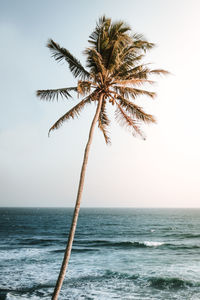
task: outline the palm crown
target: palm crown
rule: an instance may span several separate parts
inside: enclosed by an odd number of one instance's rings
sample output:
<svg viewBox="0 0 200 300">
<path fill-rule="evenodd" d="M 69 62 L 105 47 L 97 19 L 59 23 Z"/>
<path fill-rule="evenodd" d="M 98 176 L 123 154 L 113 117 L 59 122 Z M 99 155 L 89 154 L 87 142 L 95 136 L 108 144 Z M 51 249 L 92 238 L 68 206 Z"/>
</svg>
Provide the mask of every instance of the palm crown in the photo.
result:
<svg viewBox="0 0 200 300">
<path fill-rule="evenodd" d="M 53 100 L 59 96 L 67 98 L 71 97 L 72 91 L 82 96 L 82 100 L 55 122 L 55 124 L 50 128 L 49 132 L 60 127 L 63 122 L 78 115 L 85 105 L 94 101 L 99 101 L 100 97 L 104 97 L 98 119 L 98 125 L 104 136 L 106 143 L 110 143 L 110 139 L 107 131 L 110 121 L 107 115 L 106 106 L 108 102 L 112 103 L 116 107 L 115 116 L 120 125 L 131 128 L 133 134 L 143 136 L 139 126 L 140 122 L 149 123 L 155 123 L 155 118 L 150 114 L 145 113 L 143 109 L 134 103 L 137 96 L 144 95 L 153 98 L 156 96 L 155 92 L 148 91 L 139 87 L 148 83 L 154 83 L 149 79 L 152 74 L 165 74 L 168 72 L 161 69 L 151 70 L 146 65 L 141 63 L 141 61 L 146 51 L 154 47 L 154 44 L 147 42 L 142 35 L 136 34 L 131 34 L 131 28 L 123 22 L 113 22 L 104 16 L 100 18 L 95 29 L 89 37 L 89 42 L 90 46 L 83 52 L 86 56 L 87 66 L 86 70 L 80 62 L 66 49 L 61 47 L 51 39 L 47 45 L 56 61 L 66 60 L 70 70 L 74 76 L 79 79 L 76 86 L 57 89 L 38 90 L 37 95 L 43 100 Z"/>
</svg>

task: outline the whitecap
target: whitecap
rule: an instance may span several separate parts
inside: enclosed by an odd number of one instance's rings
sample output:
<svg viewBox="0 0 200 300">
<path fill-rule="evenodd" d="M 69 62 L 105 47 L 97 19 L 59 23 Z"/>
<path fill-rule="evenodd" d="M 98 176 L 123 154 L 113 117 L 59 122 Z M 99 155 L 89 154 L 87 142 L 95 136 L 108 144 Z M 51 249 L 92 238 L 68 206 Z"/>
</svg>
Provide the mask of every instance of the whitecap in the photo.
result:
<svg viewBox="0 0 200 300">
<path fill-rule="evenodd" d="M 164 244 L 164 242 L 160 242 L 148 241 L 144 241 L 144 245 L 148 246 L 149 247 L 155 247 L 160 246 Z"/>
</svg>

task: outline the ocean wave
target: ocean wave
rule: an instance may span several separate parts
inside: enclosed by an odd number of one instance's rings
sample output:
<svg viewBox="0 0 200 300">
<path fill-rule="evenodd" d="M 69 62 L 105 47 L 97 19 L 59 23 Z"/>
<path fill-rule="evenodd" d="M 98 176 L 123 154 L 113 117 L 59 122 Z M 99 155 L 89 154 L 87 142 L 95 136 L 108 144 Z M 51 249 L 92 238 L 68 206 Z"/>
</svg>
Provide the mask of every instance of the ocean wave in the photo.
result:
<svg viewBox="0 0 200 300">
<path fill-rule="evenodd" d="M 67 281 L 67 285 L 71 287 L 81 287 L 82 285 L 94 283 L 103 284 L 107 283 L 112 284 L 116 281 L 124 282 L 125 285 L 128 282 L 133 281 L 135 285 L 140 286 L 140 288 L 147 287 L 163 290 L 172 290 L 170 289 L 176 290 L 186 288 L 200 288 L 200 282 L 191 281 L 176 277 L 149 277 L 141 276 L 137 274 L 131 274 L 114 271 L 108 270 L 103 273 L 105 274 L 93 275 L 89 275 L 81 276 L 77 278 L 69 278 Z"/>
<path fill-rule="evenodd" d="M 161 289 L 177 289 L 191 287 L 199 287 L 200 285 L 200 283 L 198 282 L 193 282 L 188 280 L 180 279 L 182 278 L 170 277 L 152 277 L 147 280 L 150 286 L 154 288 Z"/>
<path fill-rule="evenodd" d="M 171 232 L 167 232 L 162 236 L 166 237 L 175 238 L 180 240 L 187 239 L 198 239 L 200 238 L 200 234 L 194 233 L 185 233 L 177 232 L 169 233 Z"/>
<path fill-rule="evenodd" d="M 32 246 L 36 245 L 37 247 L 37 245 L 44 246 L 48 246 L 56 244 L 61 244 L 66 243 L 66 241 L 57 239 L 23 239 L 21 240 L 20 240 L 18 244 L 20 245 L 29 246 L 29 245 Z"/>
<path fill-rule="evenodd" d="M 199 239 L 200 238 L 200 234 L 191 233 L 187 233 L 185 234 L 180 234 L 180 238 L 184 238 L 185 240 L 185 238 L 192 239 Z"/>
<path fill-rule="evenodd" d="M 117 271 L 106 270 L 106 271 L 100 274 L 88 274 L 77 277 L 70 277 L 72 278 L 67 277 L 64 283 L 64 287 L 66 284 L 69 288 L 73 288 L 82 287 L 88 284 L 89 285 L 92 283 L 99 285 L 103 282 L 107 283 L 113 280 L 124 280 L 122 281 L 131 280 L 135 280 L 140 276 L 125 273 L 115 272 Z M 15 299 L 20 299 L 25 296 L 28 298 L 33 296 L 37 296 L 42 298 L 46 297 L 50 298 L 52 292 L 55 285 L 55 283 L 51 284 L 44 284 L 34 285 L 30 287 L 26 287 L 13 289 L 0 289 L 0 300 L 6 300 L 8 295 L 12 295 L 11 296 L 13 300 L 13 296 L 17 298 Z"/>
<path fill-rule="evenodd" d="M 169 248 L 177 250 L 179 249 L 186 250 L 191 250 L 200 249 L 200 245 L 188 244 L 169 244 Z"/>
<path fill-rule="evenodd" d="M 76 245 L 75 247 L 72 247 L 72 253 L 87 252 L 94 252 L 99 251 L 99 248 L 108 247 L 123 248 L 135 248 L 133 247 L 139 248 L 154 247 L 158 247 L 164 245 L 164 243 L 162 242 L 145 241 L 143 242 L 114 242 L 97 240 L 95 241 L 85 241 L 84 243 L 85 247 L 83 248 L 79 248 L 77 245 L 79 243 L 75 243 Z M 50 252 L 57 253 L 64 253 L 65 249 L 53 249 L 55 250 L 50 250 Z M 83 243 L 80 244 L 83 246 Z"/>
<path fill-rule="evenodd" d="M 165 244 L 164 242 L 160 242 L 148 241 L 144 241 L 144 245 L 146 245 L 148 247 L 156 247 L 161 246 Z"/>
<path fill-rule="evenodd" d="M 98 251 L 98 249 L 86 248 L 72 248 L 72 253 L 76 252 L 80 253 L 81 252 L 92 252 L 96 251 L 94 252 Z M 54 250 L 49 251 L 51 252 L 58 253 L 64 253 L 65 249 L 58 249 Z"/>
<path fill-rule="evenodd" d="M 109 270 L 105 270 L 95 274 L 84 274 L 86 275 L 78 274 L 81 276 L 73 277 L 67 277 L 64 283 L 64 287 L 67 286 L 67 288 L 72 289 L 77 288 L 82 290 L 84 286 L 84 290 L 88 286 L 98 287 L 103 285 L 108 287 L 113 285 L 122 284 L 122 286 L 126 286 L 132 283 L 136 286 L 143 289 L 148 287 L 152 289 L 165 290 L 180 290 L 190 288 L 200 288 L 200 282 L 197 282 L 177 277 L 150 277 L 142 275 L 121 272 Z M 34 296 L 35 296 L 47 299 L 46 297 L 50 297 L 55 283 L 51 284 L 46 284 L 34 285 L 31 287 L 26 287 L 18 289 L 0 289 L 0 299 L 4 300 L 8 294 L 17 298 L 15 299 L 20 299 L 25 296 L 28 298 Z"/>
<path fill-rule="evenodd" d="M 49 289 L 51 289 L 51 291 L 54 287 L 54 284 L 40 284 L 38 285 L 34 285 L 30 287 L 26 287 L 14 289 L 1 289 L 0 287 L 0 300 L 8 299 L 7 298 L 7 297 L 9 294 L 18 298 L 19 297 L 21 298 L 22 295 L 30 295 L 32 294 L 43 297 L 42 296 L 46 295 L 45 294 L 50 296 Z M 43 290 L 43 292 L 39 291 L 42 290 Z"/>
<path fill-rule="evenodd" d="M 129 241 L 118 241 L 98 240 L 90 240 L 92 241 L 84 240 L 76 241 L 75 245 L 78 247 L 78 246 L 82 247 L 81 246 L 93 248 L 102 248 L 106 247 L 109 248 L 109 247 L 121 249 L 142 248 L 157 248 L 161 249 L 180 250 L 193 250 L 198 249 L 200 248 L 200 244 L 190 244 L 174 242 L 170 242 L 152 241 L 133 241 L 135 242 Z"/>
<path fill-rule="evenodd" d="M 67 280 L 67 284 L 72 284 L 73 286 L 85 284 L 86 282 L 89 284 L 92 282 L 98 282 L 114 280 L 137 280 L 139 277 L 139 275 L 135 274 L 131 274 L 114 271 L 108 270 L 107 269 L 104 273 L 93 275 L 95 274 L 89 274 L 81 276 L 77 278 L 70 278 Z"/>
<path fill-rule="evenodd" d="M 76 243 L 79 244 L 83 244 L 88 245 L 91 247 L 107 247 L 126 248 L 132 248 L 136 247 L 140 248 L 151 247 L 157 247 L 161 246 L 165 244 L 164 242 L 148 241 L 139 242 L 137 241 L 133 242 L 129 241 L 116 241 L 98 240 L 90 241 L 84 240 L 86 241 L 80 241 Z"/>
<path fill-rule="evenodd" d="M 77 239 L 74 242 L 73 252 L 77 252 L 96 251 L 102 248 L 110 248 L 123 249 L 146 248 L 178 250 L 191 250 L 200 249 L 200 243 L 188 243 L 179 241 L 170 241 L 168 242 L 147 240 L 145 241 L 120 241 L 113 240 L 115 241 L 109 240 L 89 240 L 85 239 L 81 240 Z M 59 246 L 64 248 L 68 240 L 60 239 L 20 239 L 18 243 L 19 248 L 33 248 L 31 249 L 38 248 L 45 248 Z M 9 252 L 16 248 L 8 247 L 4 245 L 0 249 L 3 251 L 8 250 Z M 56 250 L 52 249 L 48 249 L 52 252 L 65 252 L 61 249 Z"/>
</svg>

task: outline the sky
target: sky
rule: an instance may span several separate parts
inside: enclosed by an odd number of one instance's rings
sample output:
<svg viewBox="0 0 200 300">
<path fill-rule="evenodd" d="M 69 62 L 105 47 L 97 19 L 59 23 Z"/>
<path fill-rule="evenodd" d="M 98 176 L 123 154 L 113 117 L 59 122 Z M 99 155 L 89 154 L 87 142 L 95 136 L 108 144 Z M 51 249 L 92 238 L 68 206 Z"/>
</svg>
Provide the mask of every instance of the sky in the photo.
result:
<svg viewBox="0 0 200 300">
<path fill-rule="evenodd" d="M 102 134 L 96 129 L 88 164 L 81 207 L 200 207 L 200 132 L 200 120 L 199 116 L 200 106 L 199 86 L 200 82 L 199 72 L 200 68 L 200 41 L 199 36 L 200 20 L 199 16 L 200 0 L 125 0 L 121 1 L 111 0 L 78 0 L 70 1 L 64 0 L 54 1 L 0 0 L 0 34 L 1 38 L 0 57 L 1 106 L 0 113 L 0 206 L 22 207 L 69 207 L 74 206 L 85 144 L 87 140 L 90 124 L 96 108 L 92 105 L 83 110 L 78 119 L 68 121 L 48 138 L 48 130 L 57 119 L 77 103 L 77 99 L 54 102 L 41 102 L 35 95 L 36 90 L 72 86 L 76 83 L 65 63 L 58 64 L 52 59 L 46 44 L 50 37 L 62 46 L 70 50 L 85 65 L 83 51 L 88 45 L 88 37 L 93 30 L 99 17 L 105 14 L 113 20 L 122 20 L 128 23 L 134 32 L 142 33 L 148 41 L 155 43 L 156 47 L 146 55 L 145 61 L 152 63 L 152 68 L 160 68 L 168 70 L 172 75 L 165 77 L 157 77 L 157 84 L 152 88 L 158 94 L 155 100 L 140 98 L 137 103 L 157 118 L 157 124 L 143 127 L 147 138 L 145 141 L 135 138 L 112 119 L 111 133 L 112 145 L 106 147 Z"/>
</svg>

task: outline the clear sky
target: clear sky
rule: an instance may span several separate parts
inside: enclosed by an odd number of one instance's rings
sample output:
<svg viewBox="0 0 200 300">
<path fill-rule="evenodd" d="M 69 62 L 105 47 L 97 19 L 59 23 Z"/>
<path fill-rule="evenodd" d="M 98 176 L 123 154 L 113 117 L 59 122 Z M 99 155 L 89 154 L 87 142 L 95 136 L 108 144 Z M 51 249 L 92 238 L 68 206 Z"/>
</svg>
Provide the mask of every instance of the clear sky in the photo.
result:
<svg viewBox="0 0 200 300">
<path fill-rule="evenodd" d="M 49 127 L 65 112 L 75 104 L 76 100 L 62 100 L 57 103 L 40 102 L 34 93 L 38 89 L 58 88 L 73 85 L 75 82 L 65 63 L 57 64 L 50 56 L 49 50 L 45 46 L 48 38 L 52 38 L 61 45 L 68 49 L 84 63 L 83 49 L 88 46 L 87 40 L 99 17 L 104 14 L 114 20 L 125 20 L 135 32 L 142 33 L 151 42 L 158 46 L 147 55 L 146 61 L 153 63 L 153 68 L 164 68 L 173 74 L 164 78 L 158 78 L 154 89 L 158 95 L 155 100 L 145 99 L 138 100 L 138 104 L 142 105 L 146 111 L 155 115 L 158 123 L 151 126 L 143 127 L 147 137 L 146 142 L 136 138 L 116 124 L 114 118 L 111 130 L 112 146 L 106 146 L 102 135 L 97 128 L 91 150 L 87 171 L 82 206 L 137 207 L 200 207 L 200 120 L 199 116 L 200 106 L 199 86 L 200 82 L 200 20 L 199 16 L 200 0 L 126 0 L 120 1 L 114 0 L 54 1 L 0 0 L 0 34 L 1 38 L 0 57 L 1 106 L 0 113 L 0 206 L 73 206 L 75 199 L 84 149 L 92 116 L 94 112 L 94 106 L 83 110 L 79 119 L 69 121 L 58 130 L 52 133 L 49 139 L 47 135 Z"/>
</svg>

